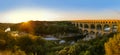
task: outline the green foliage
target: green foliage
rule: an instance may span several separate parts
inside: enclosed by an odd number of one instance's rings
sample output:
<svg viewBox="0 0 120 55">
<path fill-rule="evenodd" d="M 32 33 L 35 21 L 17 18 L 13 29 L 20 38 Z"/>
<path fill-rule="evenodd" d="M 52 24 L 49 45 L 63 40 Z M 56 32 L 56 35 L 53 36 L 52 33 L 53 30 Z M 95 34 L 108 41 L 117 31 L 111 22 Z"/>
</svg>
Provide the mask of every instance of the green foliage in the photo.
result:
<svg viewBox="0 0 120 55">
<path fill-rule="evenodd" d="M 14 49 L 13 48 L 15 44 L 15 39 L 9 34 L 11 33 L 5 32 L 1 30 L 0 33 L 0 50 L 10 49 Z"/>
<path fill-rule="evenodd" d="M 103 37 L 98 37 L 94 39 L 87 41 L 85 41 L 81 40 L 76 43 L 73 45 L 65 47 L 59 51 L 58 52 L 59 55 L 65 54 L 66 55 L 79 55 L 77 54 L 82 55 L 104 55 L 105 54 L 104 43 L 110 38 L 108 37 L 115 35 L 112 33 L 108 35 L 104 35 Z"/>
<path fill-rule="evenodd" d="M 20 48 L 22 50 L 26 52 L 27 54 L 32 53 L 37 54 L 35 53 L 43 55 L 45 54 L 45 50 L 44 46 L 46 42 L 45 40 L 44 40 L 40 37 L 29 35 L 24 35 L 26 36 L 21 36 L 21 37 L 17 39 L 17 44 Z"/>
<path fill-rule="evenodd" d="M 91 51 L 87 51 L 83 54 L 86 55 L 91 55 L 90 52 Z"/>
<path fill-rule="evenodd" d="M 98 37 L 94 39 L 87 41 L 85 41 L 81 40 L 72 45 L 68 46 L 67 44 L 63 45 L 60 45 L 60 44 L 53 41 L 47 41 L 42 38 L 42 37 L 26 34 L 28 35 L 23 35 L 15 38 L 12 36 L 11 36 L 10 32 L 4 32 L 4 31 L 0 29 L 0 50 L 4 50 L 8 49 L 12 51 L 11 52 L 15 53 L 19 53 L 20 51 L 20 55 L 22 53 L 24 53 L 28 55 L 103 55 L 105 54 L 105 50 L 106 50 L 106 54 L 110 55 L 112 52 L 113 54 L 112 50 L 115 53 L 120 51 L 118 49 L 119 45 L 118 43 L 120 42 L 119 39 L 119 35 L 115 35 L 118 37 L 111 38 L 105 45 L 105 49 L 104 47 L 104 43 L 110 38 L 108 37 L 111 37 L 115 34 L 103 35 L 102 37 Z M 29 27 L 25 27 L 24 28 L 20 30 L 19 29 L 21 28 L 18 28 L 20 24 L 18 24 L 11 26 L 12 28 L 12 30 L 17 30 L 22 31 L 35 32 L 35 35 L 54 34 L 60 34 L 64 35 L 64 33 L 77 33 L 78 31 L 78 29 L 73 26 L 70 22 L 48 22 L 30 21 L 30 26 L 29 24 L 30 29 L 26 29 Z M 109 54 L 107 53 L 111 53 Z M 24 29 L 25 28 L 25 30 Z"/>
<path fill-rule="evenodd" d="M 12 30 L 17 30 L 25 32 L 29 32 L 27 33 L 31 32 L 32 29 L 32 33 L 33 31 L 35 35 L 39 35 L 52 34 L 56 34 L 60 33 L 58 34 L 69 33 L 78 33 L 78 28 L 75 27 L 71 22 L 65 21 L 53 21 L 55 22 L 51 21 L 53 22 L 47 21 L 29 21 L 27 25 L 25 26 L 26 25 L 21 25 L 25 23 L 21 23 L 13 25 L 11 27 Z M 29 24 L 29 25 L 28 26 L 28 24 Z"/>
<path fill-rule="evenodd" d="M 4 51 L 9 50 L 10 50 L 10 51 L 9 55 L 13 54 L 11 55 L 15 54 L 16 55 L 20 54 L 25 55 L 23 54 L 32 55 L 30 54 L 36 55 L 34 54 L 41 55 L 48 55 L 46 54 L 56 55 L 56 53 L 55 52 L 60 50 L 65 46 L 61 46 L 57 43 L 51 41 L 47 41 L 43 39 L 43 38 L 39 36 L 38 38 L 38 36 L 30 35 L 28 34 L 16 37 L 11 36 L 10 32 L 8 32 L 0 31 L 0 50 Z"/>
</svg>

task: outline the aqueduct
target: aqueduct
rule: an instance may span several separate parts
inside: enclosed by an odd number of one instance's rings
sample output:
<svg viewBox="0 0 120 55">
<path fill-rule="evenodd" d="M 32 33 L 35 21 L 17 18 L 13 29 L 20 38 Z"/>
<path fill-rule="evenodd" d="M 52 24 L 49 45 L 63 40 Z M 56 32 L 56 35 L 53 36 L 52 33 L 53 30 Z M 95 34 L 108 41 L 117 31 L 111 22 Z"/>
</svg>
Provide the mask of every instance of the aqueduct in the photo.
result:
<svg viewBox="0 0 120 55">
<path fill-rule="evenodd" d="M 93 38 L 95 38 L 97 36 L 102 36 L 103 34 L 107 34 L 117 32 L 118 30 L 118 23 L 120 23 L 120 20 L 76 20 L 78 21 L 73 21 L 72 24 L 73 24 L 77 27 L 79 28 L 80 32 L 84 35 L 86 35 L 86 37 Z"/>
</svg>

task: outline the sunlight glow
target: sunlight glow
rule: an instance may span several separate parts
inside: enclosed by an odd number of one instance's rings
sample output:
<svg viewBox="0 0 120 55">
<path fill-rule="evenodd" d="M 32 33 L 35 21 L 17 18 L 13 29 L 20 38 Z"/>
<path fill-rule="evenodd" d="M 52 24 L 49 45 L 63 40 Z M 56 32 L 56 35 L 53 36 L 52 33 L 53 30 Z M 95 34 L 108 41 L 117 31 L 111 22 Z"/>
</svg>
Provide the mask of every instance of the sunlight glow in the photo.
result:
<svg viewBox="0 0 120 55">
<path fill-rule="evenodd" d="M 10 11 L 6 13 L 5 13 L 4 17 L 6 20 L 10 20 L 8 21 L 14 23 L 25 22 L 31 20 L 37 20 L 44 21 L 48 21 L 52 20 L 58 16 L 59 15 L 57 15 L 52 12 L 44 10 L 40 10 L 36 9 L 37 10 L 33 9 L 29 10 L 31 9 L 18 9 L 20 10 L 16 10 Z"/>
<path fill-rule="evenodd" d="M 1 14 L 0 12 L 0 17 L 2 17 L 0 21 L 2 22 L 15 23 L 26 22 L 31 20 L 36 21 L 36 20 L 39 21 L 64 21 L 62 20 L 66 21 L 69 20 L 67 21 L 72 20 L 84 20 L 82 19 L 87 20 L 91 19 L 89 20 L 94 19 L 94 20 L 98 19 L 96 20 L 101 19 L 99 20 L 103 19 L 101 20 L 106 19 L 110 19 L 108 20 L 113 19 L 119 19 L 120 17 L 120 15 L 114 11 L 108 10 L 100 11 L 96 12 L 90 11 L 86 11 L 82 10 L 74 12 L 72 11 L 61 11 L 63 12 L 59 11 L 55 11 L 45 8 L 47 9 L 44 9 L 40 8 L 42 9 L 36 8 L 23 8 L 19 9 L 21 8 L 15 8 L 17 9 L 12 9 Z"/>
</svg>

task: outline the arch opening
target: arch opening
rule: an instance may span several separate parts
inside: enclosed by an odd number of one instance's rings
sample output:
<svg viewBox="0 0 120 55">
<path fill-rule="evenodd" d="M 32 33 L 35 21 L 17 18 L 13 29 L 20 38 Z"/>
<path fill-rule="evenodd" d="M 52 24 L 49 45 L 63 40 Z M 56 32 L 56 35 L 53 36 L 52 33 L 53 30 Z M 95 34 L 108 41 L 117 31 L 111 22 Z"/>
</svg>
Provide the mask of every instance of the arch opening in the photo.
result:
<svg viewBox="0 0 120 55">
<path fill-rule="evenodd" d="M 93 24 L 92 23 L 90 27 L 92 28 L 90 29 L 95 29 L 95 25 Z"/>
<path fill-rule="evenodd" d="M 102 36 L 102 33 L 101 32 L 97 32 L 96 35 L 98 37 Z"/>
<path fill-rule="evenodd" d="M 79 27 L 79 23 L 77 23 L 77 27 Z"/>
<path fill-rule="evenodd" d="M 81 25 L 80 23 L 80 27 L 83 27 L 82 23 Z"/>
<path fill-rule="evenodd" d="M 93 35 L 96 33 L 93 31 L 91 31 L 90 34 Z"/>
<path fill-rule="evenodd" d="M 88 35 L 88 30 L 84 30 L 83 34 L 84 32 L 84 35 Z"/>
<path fill-rule="evenodd" d="M 88 24 L 84 24 L 84 28 L 89 28 Z"/>
<path fill-rule="evenodd" d="M 117 32 L 118 25 L 117 24 L 113 24 L 112 27 L 112 32 Z"/>
<path fill-rule="evenodd" d="M 89 35 L 90 38 L 93 39 L 96 37 L 95 32 L 93 31 L 91 31 Z"/>
<path fill-rule="evenodd" d="M 102 28 L 101 24 L 98 24 L 97 26 L 97 30 L 102 30 Z"/>
<path fill-rule="evenodd" d="M 107 24 L 104 25 L 104 30 L 105 32 L 109 32 L 110 30 L 110 26 Z"/>
</svg>

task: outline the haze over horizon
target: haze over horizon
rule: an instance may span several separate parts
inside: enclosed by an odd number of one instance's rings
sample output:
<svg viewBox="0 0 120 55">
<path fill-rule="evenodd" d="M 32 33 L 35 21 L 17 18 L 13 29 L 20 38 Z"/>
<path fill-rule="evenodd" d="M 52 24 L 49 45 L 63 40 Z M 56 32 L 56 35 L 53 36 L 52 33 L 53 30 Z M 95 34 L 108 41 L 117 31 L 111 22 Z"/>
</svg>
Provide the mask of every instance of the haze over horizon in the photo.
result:
<svg viewBox="0 0 120 55">
<path fill-rule="evenodd" d="M 16 23 L 32 20 L 48 21 L 65 20 L 75 20 L 92 19 L 119 19 L 120 17 L 120 1 L 118 0 L 13 0 L 15 1 L 11 0 L 0 0 L 0 22 L 5 22 Z"/>
</svg>

